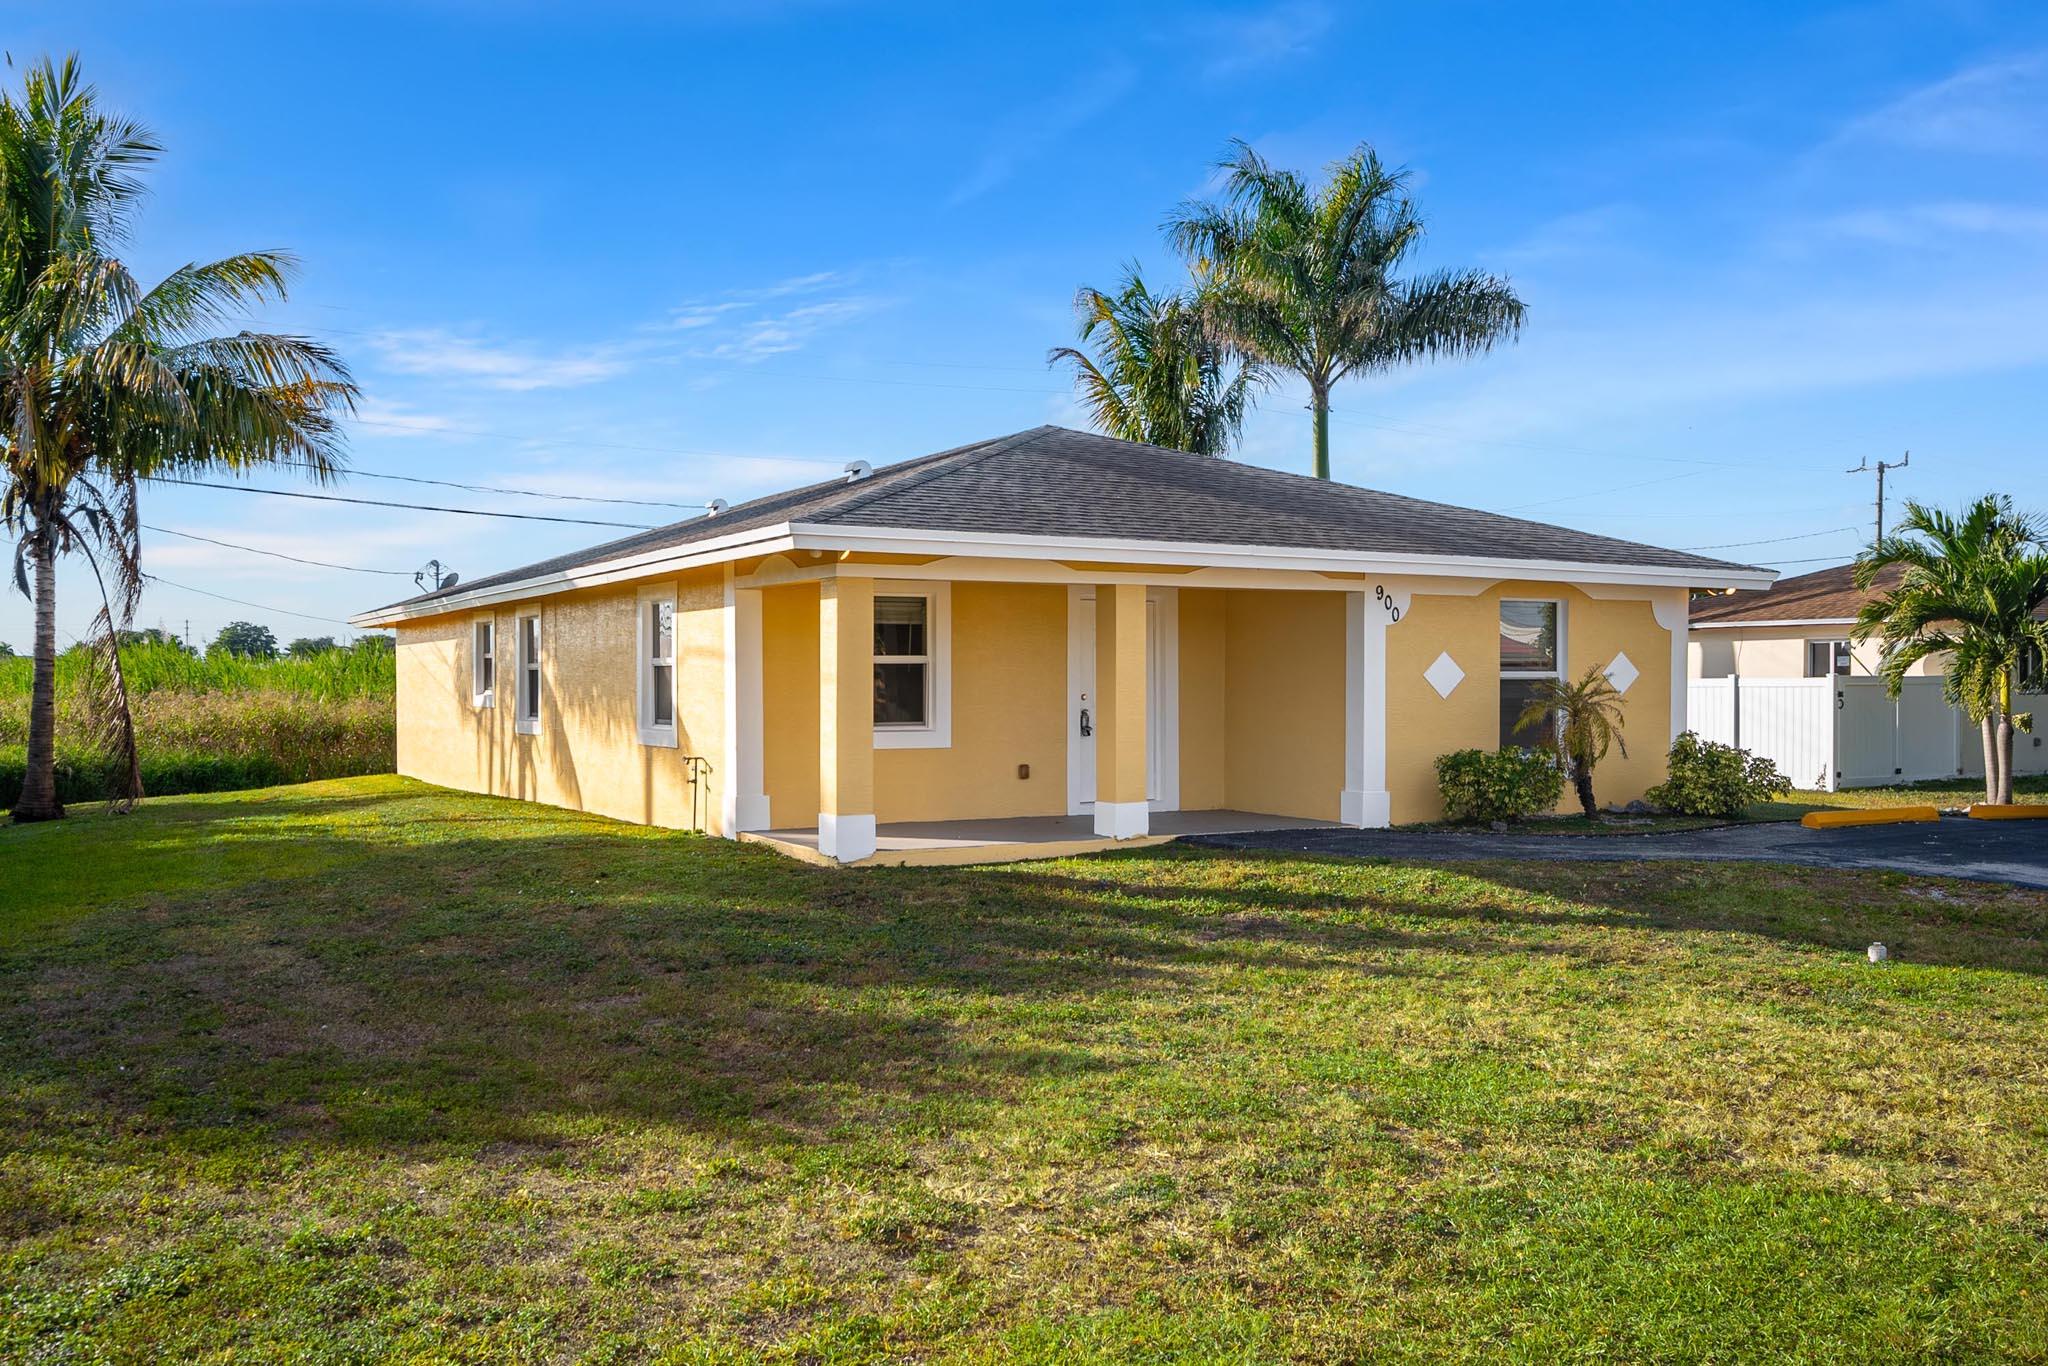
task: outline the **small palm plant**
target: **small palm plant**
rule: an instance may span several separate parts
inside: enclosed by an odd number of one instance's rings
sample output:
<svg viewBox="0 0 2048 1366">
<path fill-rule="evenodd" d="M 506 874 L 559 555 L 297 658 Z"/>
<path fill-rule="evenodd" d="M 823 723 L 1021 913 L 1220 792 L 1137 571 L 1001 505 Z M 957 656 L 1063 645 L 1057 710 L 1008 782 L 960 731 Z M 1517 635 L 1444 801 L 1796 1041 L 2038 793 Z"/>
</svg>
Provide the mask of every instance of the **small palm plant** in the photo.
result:
<svg viewBox="0 0 2048 1366">
<path fill-rule="evenodd" d="M 1575 682 L 1560 678 L 1540 681 L 1515 724 L 1516 733 L 1540 727 L 1546 731 L 1542 746 L 1551 750 L 1568 773 L 1585 815 L 1590 818 L 1598 815 L 1593 786 L 1594 767 L 1613 747 L 1626 759 L 1628 753 L 1621 733 L 1625 719 L 1620 694 L 1596 666 Z"/>
<path fill-rule="evenodd" d="M 1236 441 L 1263 373 L 1256 365 L 1236 363 L 1212 331 L 1201 303 L 1183 292 L 1154 293 L 1132 265 L 1115 295 L 1084 287 L 1075 300 L 1080 340 L 1094 344 L 1094 356 L 1065 345 L 1049 351 L 1048 363 L 1068 362 L 1073 366 L 1081 396 L 1096 426 L 1110 436 L 1210 456 L 1225 456 Z"/>
</svg>

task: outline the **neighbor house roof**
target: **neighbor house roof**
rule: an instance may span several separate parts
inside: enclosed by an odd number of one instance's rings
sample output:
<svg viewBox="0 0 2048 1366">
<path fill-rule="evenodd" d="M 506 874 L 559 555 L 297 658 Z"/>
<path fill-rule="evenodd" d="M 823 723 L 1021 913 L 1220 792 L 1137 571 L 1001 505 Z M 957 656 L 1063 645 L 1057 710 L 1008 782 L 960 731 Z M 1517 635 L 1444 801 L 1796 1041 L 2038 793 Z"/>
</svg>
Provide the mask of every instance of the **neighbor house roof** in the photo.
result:
<svg viewBox="0 0 2048 1366">
<path fill-rule="evenodd" d="M 1658 571 L 1673 582 L 1765 582 L 1770 571 L 1545 524 L 1049 426 L 1043 426 L 749 501 L 718 512 L 490 575 L 364 614 L 360 621 L 392 620 L 492 594 L 501 599 L 524 584 L 546 592 L 600 567 L 672 559 L 662 552 L 717 551 L 724 559 L 764 553 L 773 534 L 800 537 L 809 546 L 910 550 L 921 540 L 944 543 L 949 553 L 999 553 L 988 547 L 1038 545 L 1040 553 L 1083 551 L 1092 560 L 1106 547 L 1153 555 L 1170 548 L 1249 548 L 1297 551 L 1328 559 L 1440 561 L 1444 573 L 1465 565 L 1615 566 Z"/>
<path fill-rule="evenodd" d="M 1894 566 L 1880 572 L 1872 588 L 1859 590 L 1854 581 L 1854 564 L 1846 564 L 1779 580 L 1767 589 L 1737 591 L 1729 595 L 1696 599 L 1691 608 L 1691 626 L 1729 627 L 1747 624 L 1839 624 L 1853 622 L 1864 603 L 1874 596 L 1897 585 L 1904 569 Z"/>
</svg>

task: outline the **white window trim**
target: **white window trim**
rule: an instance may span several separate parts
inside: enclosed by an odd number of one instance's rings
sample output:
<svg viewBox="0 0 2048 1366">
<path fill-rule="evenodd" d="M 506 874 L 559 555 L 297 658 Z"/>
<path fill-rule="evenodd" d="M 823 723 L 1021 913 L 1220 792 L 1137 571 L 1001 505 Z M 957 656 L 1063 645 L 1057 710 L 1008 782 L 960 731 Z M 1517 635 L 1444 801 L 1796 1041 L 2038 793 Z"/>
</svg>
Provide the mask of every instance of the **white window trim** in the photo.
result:
<svg viewBox="0 0 2048 1366">
<path fill-rule="evenodd" d="M 1496 632 L 1501 610 L 1508 603 L 1546 603 L 1554 606 L 1556 619 L 1555 640 L 1556 665 L 1552 670 L 1536 670 L 1496 668 L 1499 682 L 1545 679 L 1563 679 L 1569 677 L 1568 650 L 1568 604 L 1564 599 L 1552 597 L 1503 596 L 1496 603 Z"/>
<path fill-rule="evenodd" d="M 515 616 L 515 731 L 522 735 L 536 735 L 540 732 L 539 696 L 532 716 L 525 713 L 525 684 L 528 671 L 540 673 L 542 656 L 541 642 L 542 636 L 541 613 L 527 612 Z M 530 662 L 526 656 L 526 634 L 524 623 L 530 620 L 534 622 L 533 638 L 534 652 Z M 544 689 L 536 688 L 537 694 Z"/>
<path fill-rule="evenodd" d="M 929 711 L 925 725 L 875 725 L 873 746 L 877 749 L 951 748 L 951 583 L 944 581 L 877 580 L 873 585 L 875 597 L 923 597 L 927 603 L 927 665 L 929 672 Z"/>
<path fill-rule="evenodd" d="M 645 746 L 674 748 L 678 746 L 678 728 L 675 720 L 660 725 L 653 720 L 653 679 L 655 662 L 650 652 L 652 631 L 650 608 L 666 602 L 674 612 L 677 599 L 671 587 L 665 585 L 659 588 L 641 591 L 636 602 L 636 725 L 639 742 Z M 669 661 L 671 685 L 671 718 L 679 717 L 680 711 L 680 619 L 677 613 Z"/>
<path fill-rule="evenodd" d="M 495 708 L 495 685 L 499 672 L 499 653 L 495 617 L 489 613 L 471 617 L 468 644 L 472 682 L 472 706 L 478 709 Z M 492 665 L 493 688 L 476 689 L 480 660 L 476 647 L 478 626 L 488 626 L 491 640 L 490 657 Z"/>
</svg>

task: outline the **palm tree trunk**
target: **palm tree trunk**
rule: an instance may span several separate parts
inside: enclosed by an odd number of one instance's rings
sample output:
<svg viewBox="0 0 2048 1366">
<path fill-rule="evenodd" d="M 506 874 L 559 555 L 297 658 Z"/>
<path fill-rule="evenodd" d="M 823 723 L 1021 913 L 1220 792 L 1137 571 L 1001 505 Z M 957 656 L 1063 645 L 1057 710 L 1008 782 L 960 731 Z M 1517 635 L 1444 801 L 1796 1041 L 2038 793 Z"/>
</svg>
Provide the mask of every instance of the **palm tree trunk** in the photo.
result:
<svg viewBox="0 0 2048 1366">
<path fill-rule="evenodd" d="M 1329 394 L 1327 386 L 1311 381 L 1314 454 L 1314 476 L 1325 481 L 1331 478 L 1329 443 Z"/>
<path fill-rule="evenodd" d="M 1583 763 L 1574 763 L 1572 767 L 1572 779 L 1574 788 L 1582 807 L 1584 815 L 1590 819 L 1598 817 L 1598 810 L 1593 790 L 1591 765 Z"/>
<path fill-rule="evenodd" d="M 2011 804 L 2013 800 L 2013 783 L 2012 766 L 2014 746 L 2014 730 L 2011 713 L 2001 711 L 1997 731 L 1998 767 L 1998 794 L 1995 801 L 2000 804 Z"/>
<path fill-rule="evenodd" d="M 2010 671 L 2001 669 L 1998 678 L 1999 694 L 1997 740 L 1999 766 L 1997 803 L 2011 805 L 2013 798 L 2013 782 L 2012 769 L 2014 742 Z"/>
<path fill-rule="evenodd" d="M 1985 803 L 1994 805 L 1998 800 L 1998 750 L 1995 729 L 1995 722 L 1991 713 L 1987 712 L 1980 720 L 1980 728 L 1984 763 Z"/>
<path fill-rule="evenodd" d="M 26 754 L 26 770 L 22 790 L 12 810 L 16 823 L 62 818 L 65 812 L 57 796 L 54 767 L 56 642 L 55 609 L 56 581 L 55 540 L 46 523 L 39 522 L 31 533 L 34 576 L 33 672 Z"/>
</svg>

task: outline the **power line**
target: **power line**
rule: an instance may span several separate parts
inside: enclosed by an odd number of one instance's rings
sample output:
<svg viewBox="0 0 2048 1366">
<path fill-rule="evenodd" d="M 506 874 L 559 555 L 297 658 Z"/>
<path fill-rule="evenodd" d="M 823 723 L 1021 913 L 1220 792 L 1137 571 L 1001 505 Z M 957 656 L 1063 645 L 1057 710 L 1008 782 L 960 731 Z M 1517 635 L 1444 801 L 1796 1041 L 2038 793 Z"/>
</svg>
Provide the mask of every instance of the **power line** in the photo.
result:
<svg viewBox="0 0 2048 1366">
<path fill-rule="evenodd" d="M 1688 550 L 1701 550 L 1735 548 L 1750 546 L 1775 544 L 1849 532 L 1854 532 L 1858 528 L 1846 526 L 1826 530 L 1787 536 L 1732 543 L 1719 543 L 1678 548 Z"/>
<path fill-rule="evenodd" d="M 192 533 L 145 524 L 141 524 L 145 530 L 251 553 L 313 566 L 366 574 L 412 577 L 408 571 L 366 568 L 311 559 L 221 540 Z"/>
<path fill-rule="evenodd" d="M 650 530 L 648 525 L 599 520 L 416 504 L 298 491 L 277 490 L 233 484 L 152 476 L 151 482 L 189 486 L 319 501 L 325 501 L 483 517 L 621 528 L 635 530 Z"/>
<path fill-rule="evenodd" d="M 705 504 L 546 492 L 503 486 L 483 485 L 349 468 L 344 472 L 351 476 L 452 488 L 481 493 L 511 495 L 554 501 L 569 501 L 702 511 Z M 286 462 L 300 468 L 318 468 L 302 462 Z"/>
<path fill-rule="evenodd" d="M 175 582 L 154 574 L 145 573 L 142 577 L 155 583 L 261 611 L 298 617 L 323 623 L 349 627 L 351 623 L 321 616 L 275 607 L 227 596 Z"/>
</svg>

